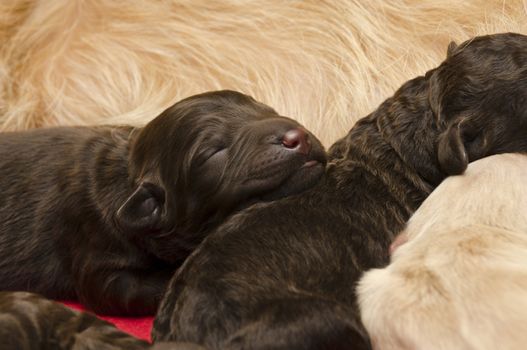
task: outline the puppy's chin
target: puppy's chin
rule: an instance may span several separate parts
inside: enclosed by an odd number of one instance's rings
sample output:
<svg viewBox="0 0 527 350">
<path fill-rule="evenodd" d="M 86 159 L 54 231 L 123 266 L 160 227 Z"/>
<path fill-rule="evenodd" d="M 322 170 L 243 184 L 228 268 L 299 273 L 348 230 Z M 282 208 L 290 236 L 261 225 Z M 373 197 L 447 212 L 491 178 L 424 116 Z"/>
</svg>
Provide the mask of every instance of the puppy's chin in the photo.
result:
<svg viewBox="0 0 527 350">
<path fill-rule="evenodd" d="M 314 186 L 322 177 L 325 171 L 325 164 L 315 160 L 310 160 L 305 163 L 287 178 L 277 187 L 271 191 L 260 197 L 263 200 L 267 201 L 279 199 L 288 196 L 300 193 Z"/>
</svg>

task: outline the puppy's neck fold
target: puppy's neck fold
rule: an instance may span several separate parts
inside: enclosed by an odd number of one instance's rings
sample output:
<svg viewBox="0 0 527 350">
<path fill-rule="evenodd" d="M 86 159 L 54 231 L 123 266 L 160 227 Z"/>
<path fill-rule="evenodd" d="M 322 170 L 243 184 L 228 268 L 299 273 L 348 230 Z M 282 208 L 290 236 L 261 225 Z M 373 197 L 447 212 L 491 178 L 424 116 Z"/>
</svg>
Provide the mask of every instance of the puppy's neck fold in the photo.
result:
<svg viewBox="0 0 527 350">
<path fill-rule="evenodd" d="M 441 172 L 437 158 L 436 145 L 440 130 L 429 104 L 428 97 L 428 80 L 421 77 L 408 82 L 390 98 L 385 101 L 376 111 L 358 122 L 344 139 L 336 143 L 330 150 L 330 156 L 334 162 L 340 159 L 353 160 L 354 167 L 346 169 L 346 171 L 365 171 L 378 182 L 384 184 L 385 190 L 393 194 L 393 199 L 405 208 L 403 216 L 409 216 L 446 176 Z M 363 170 L 353 170 L 358 167 Z"/>
</svg>

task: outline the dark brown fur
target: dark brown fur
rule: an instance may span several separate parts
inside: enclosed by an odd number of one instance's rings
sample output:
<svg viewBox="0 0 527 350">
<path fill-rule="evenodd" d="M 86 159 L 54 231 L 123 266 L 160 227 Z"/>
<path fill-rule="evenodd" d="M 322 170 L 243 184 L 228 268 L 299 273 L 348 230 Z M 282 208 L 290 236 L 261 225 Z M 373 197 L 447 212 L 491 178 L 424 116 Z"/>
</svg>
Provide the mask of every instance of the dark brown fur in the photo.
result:
<svg viewBox="0 0 527 350">
<path fill-rule="evenodd" d="M 118 330 L 111 324 L 98 318 L 90 313 L 74 311 L 65 306 L 31 293 L 23 292 L 0 292 L 0 347 L 4 350 L 113 350 L 121 349 L 134 350 L 146 349 L 150 346 L 147 342 L 134 338 Z"/>
<path fill-rule="evenodd" d="M 113 325 L 87 312 L 75 311 L 63 305 L 45 298 L 36 294 L 25 292 L 0 292 L 0 346 L 2 350 L 144 350 L 148 349 L 157 350 L 205 350 L 197 345 L 185 343 L 159 343 L 154 346 L 143 340 L 138 339 L 119 330 Z"/>
<path fill-rule="evenodd" d="M 324 181 L 301 195 L 254 206 L 234 216 L 205 239 L 176 274 L 161 305 L 154 324 L 153 336 L 156 341 L 187 341 L 205 345 L 208 349 L 369 349 L 370 345 L 359 319 L 354 292 L 355 285 L 364 270 L 385 265 L 389 259 L 389 245 L 409 217 L 446 175 L 462 173 L 469 162 L 495 153 L 527 151 L 527 37 L 515 34 L 501 34 L 476 38 L 459 46 L 450 45 L 447 60 L 427 74 L 406 83 L 374 112 L 357 123 L 348 134 L 331 148 L 329 165 Z"/>
<path fill-rule="evenodd" d="M 175 270 L 207 233 L 233 212 L 258 201 L 276 199 L 299 192 L 314 184 L 324 172 L 325 154 L 319 141 L 293 120 L 279 116 L 275 111 L 245 95 L 230 91 L 218 91 L 190 97 L 175 104 L 143 128 L 121 127 L 66 127 L 0 134 L 0 289 L 33 291 L 52 298 L 77 298 L 94 311 L 110 314 L 153 314 L 169 280 Z"/>
</svg>

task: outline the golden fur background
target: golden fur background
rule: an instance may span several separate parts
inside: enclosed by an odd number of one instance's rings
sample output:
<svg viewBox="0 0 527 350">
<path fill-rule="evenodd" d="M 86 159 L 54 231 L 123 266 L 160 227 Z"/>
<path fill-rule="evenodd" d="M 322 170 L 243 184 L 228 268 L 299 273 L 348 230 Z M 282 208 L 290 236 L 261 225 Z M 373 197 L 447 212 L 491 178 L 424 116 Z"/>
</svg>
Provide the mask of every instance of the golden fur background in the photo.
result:
<svg viewBox="0 0 527 350">
<path fill-rule="evenodd" d="M 297 119 L 317 134 L 327 146 L 347 131 L 354 121 L 368 113 L 387 97 L 403 82 L 437 65 L 443 58 L 450 40 L 462 41 L 477 34 L 510 31 L 527 33 L 527 2 L 500 0 L 375 0 L 307 1 L 251 0 L 0 0 L 0 130 L 12 130 L 51 125 L 110 123 L 144 123 L 174 102 L 189 95 L 213 89 L 231 88 L 245 92 L 274 107 L 280 113 Z"/>
</svg>

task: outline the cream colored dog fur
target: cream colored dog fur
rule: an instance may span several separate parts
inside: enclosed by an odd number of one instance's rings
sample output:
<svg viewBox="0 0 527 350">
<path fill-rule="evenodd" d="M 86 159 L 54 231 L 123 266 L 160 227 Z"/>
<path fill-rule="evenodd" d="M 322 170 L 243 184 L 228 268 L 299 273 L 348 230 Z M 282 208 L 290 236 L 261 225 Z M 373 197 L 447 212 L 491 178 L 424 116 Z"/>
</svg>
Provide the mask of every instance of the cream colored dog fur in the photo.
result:
<svg viewBox="0 0 527 350">
<path fill-rule="evenodd" d="M 507 31 L 527 33 L 526 2 L 519 0 L 340 0 L 314 0 L 294 1 L 272 0 L 156 0 L 2 0 L 0 4 L 0 131 L 59 124 L 136 123 L 142 124 L 179 99 L 206 90 L 227 88 L 239 90 L 275 107 L 280 113 L 297 119 L 317 134 L 327 146 L 347 131 L 356 120 L 372 110 L 403 82 L 423 73 L 443 60 L 448 43 L 452 40 L 460 42 L 479 34 Z"/>
<path fill-rule="evenodd" d="M 403 234 L 409 240 L 397 248 L 388 267 L 367 272 L 360 281 L 358 290 L 362 319 L 371 336 L 375 349 L 390 350 L 398 349 L 449 350 L 518 350 L 527 348 L 527 155 L 505 154 L 482 159 L 470 164 L 465 175 L 447 178 L 429 197 L 411 218 Z"/>
</svg>

